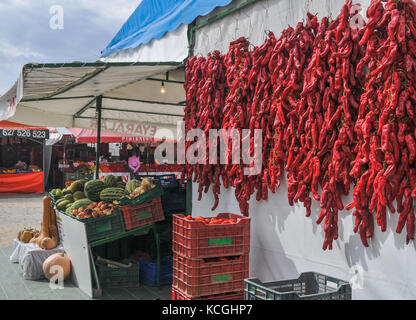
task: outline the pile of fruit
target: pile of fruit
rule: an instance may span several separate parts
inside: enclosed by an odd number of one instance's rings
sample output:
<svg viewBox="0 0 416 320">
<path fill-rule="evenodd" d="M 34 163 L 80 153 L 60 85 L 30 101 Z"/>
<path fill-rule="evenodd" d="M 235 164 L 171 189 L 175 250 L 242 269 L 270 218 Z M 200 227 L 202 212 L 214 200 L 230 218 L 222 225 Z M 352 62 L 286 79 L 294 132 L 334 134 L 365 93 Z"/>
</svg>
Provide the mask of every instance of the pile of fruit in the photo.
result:
<svg viewBox="0 0 416 320">
<path fill-rule="evenodd" d="M 28 243 L 33 239 L 38 237 L 40 233 L 40 231 L 36 229 L 27 227 L 18 232 L 18 240 L 24 243 Z"/>
<path fill-rule="evenodd" d="M 135 179 L 132 180 L 127 183 L 126 187 L 126 191 L 129 193 L 128 198 L 132 199 L 133 198 L 137 196 L 141 195 L 150 190 L 154 188 L 155 188 L 155 184 L 153 182 L 151 178 L 143 178 L 141 182 Z"/>
<path fill-rule="evenodd" d="M 109 215 L 115 210 L 118 209 L 118 204 L 108 203 L 102 201 L 98 203 L 94 202 L 93 202 L 85 206 L 86 203 L 82 204 L 79 208 L 75 208 L 71 211 L 70 207 L 68 210 L 72 215 L 73 216 L 79 219 L 97 218 Z"/>
<path fill-rule="evenodd" d="M 233 224 L 238 223 L 238 220 L 240 219 L 232 218 L 229 219 L 225 218 L 214 218 L 216 217 L 210 218 L 206 218 L 199 216 L 198 216 L 194 218 L 190 215 L 189 215 L 184 219 L 191 221 L 200 221 L 210 225 L 227 224 Z"/>
<path fill-rule="evenodd" d="M 55 205 L 57 209 L 80 219 L 95 218 L 101 217 L 110 214 L 119 208 L 119 200 L 124 197 L 132 198 L 142 194 L 156 186 L 151 178 L 143 178 L 141 181 L 137 180 L 130 180 L 127 184 L 123 182 L 121 177 L 117 177 L 113 175 L 108 175 L 102 180 L 78 180 L 74 182 L 67 188 L 63 189 L 54 189 L 50 192 L 55 198 Z"/>
</svg>

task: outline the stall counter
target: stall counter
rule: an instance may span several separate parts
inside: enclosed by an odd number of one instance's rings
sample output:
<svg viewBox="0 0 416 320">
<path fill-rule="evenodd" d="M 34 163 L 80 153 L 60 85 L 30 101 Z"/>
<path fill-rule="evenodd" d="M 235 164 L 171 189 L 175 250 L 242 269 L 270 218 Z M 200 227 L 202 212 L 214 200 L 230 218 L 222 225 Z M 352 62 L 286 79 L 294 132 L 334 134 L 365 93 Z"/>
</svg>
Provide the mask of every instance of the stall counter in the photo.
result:
<svg viewBox="0 0 416 320">
<path fill-rule="evenodd" d="M 0 174 L 0 193 L 5 194 L 24 194 L 35 193 L 42 194 L 44 191 L 44 175 L 43 171 L 39 172 L 20 173 L 10 174 Z"/>
</svg>

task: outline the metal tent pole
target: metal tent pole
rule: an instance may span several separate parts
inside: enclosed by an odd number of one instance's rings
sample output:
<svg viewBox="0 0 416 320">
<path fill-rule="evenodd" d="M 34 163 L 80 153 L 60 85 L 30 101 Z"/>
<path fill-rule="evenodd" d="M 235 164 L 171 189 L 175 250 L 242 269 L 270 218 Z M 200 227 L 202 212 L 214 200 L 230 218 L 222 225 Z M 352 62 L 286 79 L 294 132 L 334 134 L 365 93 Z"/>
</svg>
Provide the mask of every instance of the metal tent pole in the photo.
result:
<svg viewBox="0 0 416 320">
<path fill-rule="evenodd" d="M 96 100 L 97 120 L 97 136 L 96 155 L 96 179 L 100 178 L 99 177 L 99 163 L 100 152 L 101 132 L 101 128 L 102 108 L 102 95 L 98 96 Z"/>
</svg>

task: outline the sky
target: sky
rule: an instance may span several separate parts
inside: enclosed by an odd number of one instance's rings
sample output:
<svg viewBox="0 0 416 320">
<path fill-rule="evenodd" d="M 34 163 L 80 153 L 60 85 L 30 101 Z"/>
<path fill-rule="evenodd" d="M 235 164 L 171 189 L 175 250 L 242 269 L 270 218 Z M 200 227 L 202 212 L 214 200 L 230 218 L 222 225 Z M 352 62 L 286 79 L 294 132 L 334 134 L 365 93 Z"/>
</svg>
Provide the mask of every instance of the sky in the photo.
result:
<svg viewBox="0 0 416 320">
<path fill-rule="evenodd" d="M 0 96 L 9 90 L 17 79 L 24 64 L 33 62 L 54 63 L 79 61 L 86 62 L 96 62 L 100 57 L 100 53 L 107 45 L 138 6 L 142 0 L 0 0 Z"/>
</svg>

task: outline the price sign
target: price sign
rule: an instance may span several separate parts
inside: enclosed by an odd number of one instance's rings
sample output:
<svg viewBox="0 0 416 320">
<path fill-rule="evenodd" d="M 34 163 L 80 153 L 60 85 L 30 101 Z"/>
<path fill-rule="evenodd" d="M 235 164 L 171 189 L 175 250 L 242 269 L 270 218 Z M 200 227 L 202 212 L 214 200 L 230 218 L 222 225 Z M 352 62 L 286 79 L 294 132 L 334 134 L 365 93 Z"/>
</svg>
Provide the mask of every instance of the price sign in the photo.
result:
<svg viewBox="0 0 416 320">
<path fill-rule="evenodd" d="M 49 138 L 49 131 L 47 130 L 21 130 L 5 129 L 1 129 L 0 132 L 0 137 L 12 137 L 29 138 L 40 139 L 44 140 Z"/>
</svg>

